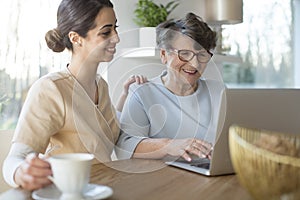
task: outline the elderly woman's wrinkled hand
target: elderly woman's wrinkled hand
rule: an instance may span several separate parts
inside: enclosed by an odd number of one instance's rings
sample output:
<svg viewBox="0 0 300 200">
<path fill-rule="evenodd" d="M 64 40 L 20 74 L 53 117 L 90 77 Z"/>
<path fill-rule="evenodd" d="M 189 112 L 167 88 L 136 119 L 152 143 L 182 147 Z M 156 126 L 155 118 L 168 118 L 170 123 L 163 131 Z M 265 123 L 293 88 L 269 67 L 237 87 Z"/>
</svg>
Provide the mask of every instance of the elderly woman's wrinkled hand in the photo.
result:
<svg viewBox="0 0 300 200">
<path fill-rule="evenodd" d="M 199 157 L 206 158 L 211 158 L 211 154 L 212 150 L 213 149 L 212 144 L 202 140 L 193 138 L 188 138 L 186 139 L 174 139 L 170 140 L 166 148 L 167 152 L 168 155 L 175 156 L 180 156 L 186 160 L 187 161 L 191 161 L 192 159 L 190 155 L 195 155 Z"/>
</svg>

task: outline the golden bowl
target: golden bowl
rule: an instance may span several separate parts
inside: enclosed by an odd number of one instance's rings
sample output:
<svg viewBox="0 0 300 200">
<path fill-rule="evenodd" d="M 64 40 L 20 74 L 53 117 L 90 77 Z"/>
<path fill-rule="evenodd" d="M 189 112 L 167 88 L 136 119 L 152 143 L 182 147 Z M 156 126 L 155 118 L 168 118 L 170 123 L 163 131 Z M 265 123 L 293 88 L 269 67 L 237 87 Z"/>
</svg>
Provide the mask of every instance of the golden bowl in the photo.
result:
<svg viewBox="0 0 300 200">
<path fill-rule="evenodd" d="M 243 127 L 236 125 L 232 125 L 229 130 L 229 146 L 232 163 L 239 181 L 243 187 L 245 187 L 254 198 L 260 200 L 300 200 L 300 135 L 295 135 L 269 131 L 265 130 L 253 129 Z"/>
</svg>

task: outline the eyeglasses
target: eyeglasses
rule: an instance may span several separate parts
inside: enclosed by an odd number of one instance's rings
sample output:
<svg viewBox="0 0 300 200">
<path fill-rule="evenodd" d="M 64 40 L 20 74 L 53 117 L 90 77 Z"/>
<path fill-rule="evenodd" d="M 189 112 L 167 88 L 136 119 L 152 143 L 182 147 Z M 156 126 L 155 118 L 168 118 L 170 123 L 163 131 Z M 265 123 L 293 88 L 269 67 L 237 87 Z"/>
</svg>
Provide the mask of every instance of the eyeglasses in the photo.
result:
<svg viewBox="0 0 300 200">
<path fill-rule="evenodd" d="M 212 57 L 213 55 L 214 54 L 208 51 L 202 51 L 198 53 L 196 53 L 190 50 L 188 50 L 182 49 L 184 50 L 171 49 L 170 51 L 177 53 L 179 59 L 184 62 L 188 62 L 192 60 L 196 54 L 197 58 L 197 59 L 199 63 L 208 63 Z"/>
</svg>

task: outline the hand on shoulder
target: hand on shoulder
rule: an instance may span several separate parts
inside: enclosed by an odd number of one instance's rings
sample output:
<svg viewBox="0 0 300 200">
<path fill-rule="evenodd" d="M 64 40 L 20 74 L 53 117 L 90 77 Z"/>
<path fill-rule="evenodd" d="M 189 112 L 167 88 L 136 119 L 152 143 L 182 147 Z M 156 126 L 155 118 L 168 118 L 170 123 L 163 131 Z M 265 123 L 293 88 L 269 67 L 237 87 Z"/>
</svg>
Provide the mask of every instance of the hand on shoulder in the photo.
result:
<svg viewBox="0 0 300 200">
<path fill-rule="evenodd" d="M 130 77 L 124 82 L 123 87 L 123 94 L 128 94 L 128 92 L 129 88 L 132 83 L 143 84 L 147 82 L 148 82 L 148 81 L 147 77 L 146 77 L 142 75 L 133 75 Z"/>
</svg>

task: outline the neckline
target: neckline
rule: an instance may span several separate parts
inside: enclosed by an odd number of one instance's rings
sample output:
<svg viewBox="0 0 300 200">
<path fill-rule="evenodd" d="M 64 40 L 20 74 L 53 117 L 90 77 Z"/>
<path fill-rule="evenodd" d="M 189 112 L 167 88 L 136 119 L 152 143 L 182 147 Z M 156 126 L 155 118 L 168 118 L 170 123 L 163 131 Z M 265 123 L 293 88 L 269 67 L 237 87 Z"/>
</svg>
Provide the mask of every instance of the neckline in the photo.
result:
<svg viewBox="0 0 300 200">
<path fill-rule="evenodd" d="M 76 78 L 70 71 L 68 67 L 69 64 L 68 63 L 65 69 L 66 71 L 69 75 L 74 81 L 75 83 L 76 81 L 76 85 L 77 83 L 84 92 L 86 96 L 87 95 L 89 100 L 90 100 L 93 105 L 98 108 L 99 104 L 99 81 L 97 76 L 95 82 L 96 86 L 97 96 L 96 103 L 91 99 L 84 88 Z"/>
<path fill-rule="evenodd" d="M 168 89 L 164 83 L 163 79 L 164 78 L 162 77 L 167 75 L 167 71 L 165 69 L 158 78 L 159 80 L 159 82 L 164 88 L 169 93 L 179 98 L 186 98 L 194 96 L 198 94 L 199 91 L 200 93 L 201 84 L 202 86 L 200 79 L 197 80 L 197 86 L 196 90 L 192 93 L 187 95 L 178 95 L 174 93 L 169 89 Z"/>
</svg>

